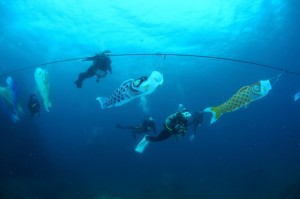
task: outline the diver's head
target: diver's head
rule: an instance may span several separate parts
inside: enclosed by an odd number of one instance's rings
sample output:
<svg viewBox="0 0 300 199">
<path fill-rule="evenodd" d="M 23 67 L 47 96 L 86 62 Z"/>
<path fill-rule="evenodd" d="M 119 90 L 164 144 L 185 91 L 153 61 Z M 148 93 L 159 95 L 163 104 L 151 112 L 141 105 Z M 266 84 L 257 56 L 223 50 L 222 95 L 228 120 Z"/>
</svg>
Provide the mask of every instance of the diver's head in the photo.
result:
<svg viewBox="0 0 300 199">
<path fill-rule="evenodd" d="M 183 112 L 185 108 L 184 108 L 183 104 L 179 104 L 178 106 L 178 110 L 179 112 Z"/>
<path fill-rule="evenodd" d="M 112 53 L 108 50 L 104 50 L 102 53 L 107 56 L 108 56 Z"/>
<path fill-rule="evenodd" d="M 182 112 L 183 119 L 184 118 L 187 120 L 189 120 L 191 117 L 192 116 L 190 112 L 186 111 Z"/>
</svg>

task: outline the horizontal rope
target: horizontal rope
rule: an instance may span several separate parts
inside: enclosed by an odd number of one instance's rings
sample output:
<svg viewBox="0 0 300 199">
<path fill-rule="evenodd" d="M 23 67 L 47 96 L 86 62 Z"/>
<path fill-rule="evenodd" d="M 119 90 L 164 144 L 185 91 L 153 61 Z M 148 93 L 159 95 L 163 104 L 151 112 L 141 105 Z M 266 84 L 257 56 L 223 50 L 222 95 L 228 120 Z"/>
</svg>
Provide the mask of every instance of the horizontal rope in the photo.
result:
<svg viewBox="0 0 300 199">
<path fill-rule="evenodd" d="M 109 56 L 116 56 L 114 57 L 121 56 L 164 56 L 164 60 L 167 56 L 188 57 L 193 57 L 200 58 L 213 59 L 227 61 L 236 62 L 246 64 L 254 65 L 262 67 L 276 70 L 292 74 L 300 77 L 300 73 L 282 68 L 283 67 L 277 67 L 273 66 L 245 60 L 235 59 L 222 57 L 212 56 L 203 55 L 187 54 L 182 54 L 162 53 L 129 53 L 125 54 L 113 54 Z M 58 63 L 74 61 L 84 59 L 87 57 L 81 57 L 79 58 L 74 58 L 61 60 L 44 63 L 35 65 L 32 65 L 9 71 L 9 72 L 2 73 L 0 76 L 6 76 L 16 72 L 22 71 L 34 68 L 41 66 L 49 65 Z"/>
</svg>

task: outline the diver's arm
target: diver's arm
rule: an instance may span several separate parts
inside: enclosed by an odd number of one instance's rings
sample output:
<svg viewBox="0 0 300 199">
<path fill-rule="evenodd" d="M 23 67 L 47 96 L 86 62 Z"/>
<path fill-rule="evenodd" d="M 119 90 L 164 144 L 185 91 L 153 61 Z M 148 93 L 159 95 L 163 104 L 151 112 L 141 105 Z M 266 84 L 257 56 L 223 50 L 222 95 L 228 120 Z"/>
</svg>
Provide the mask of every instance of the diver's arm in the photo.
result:
<svg viewBox="0 0 300 199">
<path fill-rule="evenodd" d="M 168 117 L 165 122 L 165 125 L 169 130 L 174 131 L 175 129 L 175 124 L 176 126 L 175 121 L 176 113 L 173 114 L 169 116 Z"/>
<path fill-rule="evenodd" d="M 95 57 L 97 56 L 92 56 L 94 57 L 87 57 L 82 60 L 83 61 L 91 61 L 95 60 Z"/>
<path fill-rule="evenodd" d="M 129 129 L 133 130 L 136 129 L 136 126 L 125 126 L 118 124 L 116 124 L 116 127 L 120 129 Z"/>
</svg>

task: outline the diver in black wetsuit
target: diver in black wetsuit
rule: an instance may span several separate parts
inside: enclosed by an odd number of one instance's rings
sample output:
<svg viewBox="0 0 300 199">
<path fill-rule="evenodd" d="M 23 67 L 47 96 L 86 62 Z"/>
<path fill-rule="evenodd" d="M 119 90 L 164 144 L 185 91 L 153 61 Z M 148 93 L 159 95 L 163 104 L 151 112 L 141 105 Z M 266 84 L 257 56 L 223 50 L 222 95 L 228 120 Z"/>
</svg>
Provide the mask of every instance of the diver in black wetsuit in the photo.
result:
<svg viewBox="0 0 300 199">
<path fill-rule="evenodd" d="M 97 76 L 97 82 L 99 82 L 99 80 L 102 76 L 102 78 L 106 76 L 109 71 L 111 75 L 112 74 L 111 63 L 110 56 L 109 58 L 110 52 L 109 50 L 106 50 L 101 53 L 97 54 L 96 55 L 92 57 L 88 57 L 83 60 L 84 61 L 93 61 L 93 64 L 88 68 L 86 72 L 80 73 L 78 78 L 75 82 L 75 83 L 78 89 L 82 87 L 82 83 L 86 78 L 90 78 L 94 76 Z"/>
<path fill-rule="evenodd" d="M 155 122 L 153 117 L 149 117 L 143 121 L 142 125 L 132 126 L 123 126 L 119 124 L 115 125 L 120 129 L 127 129 L 132 130 L 132 134 L 134 139 L 136 139 L 137 134 L 141 134 L 146 133 L 150 131 L 153 131 L 154 134 L 157 134 Z"/>
<path fill-rule="evenodd" d="M 191 118 L 191 114 L 185 109 L 184 110 L 174 113 L 167 117 L 164 124 L 164 129 L 156 136 L 145 136 L 145 138 L 147 141 L 154 142 L 161 141 L 165 140 L 173 135 L 177 136 L 175 137 L 177 138 L 181 138 L 179 137 L 184 136 L 187 131 L 188 123 L 189 119 Z"/>
<path fill-rule="evenodd" d="M 33 117 L 39 114 L 40 110 L 40 104 L 35 94 L 31 94 L 29 98 L 28 104 L 28 108 L 30 112 L 30 116 Z"/>
</svg>

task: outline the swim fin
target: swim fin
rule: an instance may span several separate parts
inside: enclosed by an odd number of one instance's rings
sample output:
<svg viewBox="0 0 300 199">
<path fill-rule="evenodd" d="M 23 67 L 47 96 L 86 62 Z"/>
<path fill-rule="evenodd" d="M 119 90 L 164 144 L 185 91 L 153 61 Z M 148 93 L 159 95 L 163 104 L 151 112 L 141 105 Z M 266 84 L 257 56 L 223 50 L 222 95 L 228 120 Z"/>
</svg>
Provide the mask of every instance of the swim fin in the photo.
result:
<svg viewBox="0 0 300 199">
<path fill-rule="evenodd" d="M 147 135 L 146 134 L 142 140 L 141 140 L 137 146 L 136 145 L 135 151 L 139 153 L 143 153 L 143 152 L 148 145 L 149 143 L 148 139 L 147 141 L 146 138 Z"/>
</svg>

